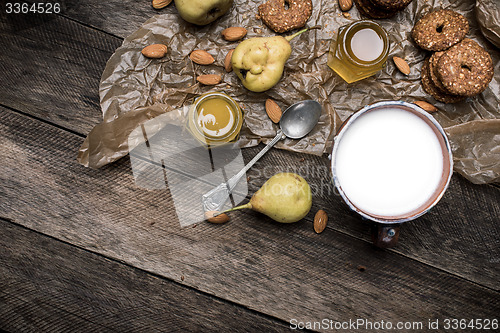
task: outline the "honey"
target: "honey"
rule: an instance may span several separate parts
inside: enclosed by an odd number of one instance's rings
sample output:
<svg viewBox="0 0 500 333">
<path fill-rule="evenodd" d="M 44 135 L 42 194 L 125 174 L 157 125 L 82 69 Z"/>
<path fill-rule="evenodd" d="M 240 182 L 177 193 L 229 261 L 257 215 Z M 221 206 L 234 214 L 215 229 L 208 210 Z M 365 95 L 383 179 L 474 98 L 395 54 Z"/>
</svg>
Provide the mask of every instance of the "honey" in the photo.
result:
<svg viewBox="0 0 500 333">
<path fill-rule="evenodd" d="M 188 126 L 191 132 L 197 139 L 203 143 L 211 146 L 215 146 L 235 141 L 239 135 L 243 121 L 243 115 L 241 110 L 237 103 L 230 97 L 226 94 L 221 92 L 209 92 L 197 98 L 190 110 Z"/>
<path fill-rule="evenodd" d="M 385 65 L 389 49 L 389 40 L 386 31 L 378 24 L 372 21 L 366 20 L 362 20 L 340 28 L 337 39 L 332 41 L 328 62 L 328 66 L 340 76 L 348 83 L 355 82 L 373 75 L 382 69 Z"/>
</svg>

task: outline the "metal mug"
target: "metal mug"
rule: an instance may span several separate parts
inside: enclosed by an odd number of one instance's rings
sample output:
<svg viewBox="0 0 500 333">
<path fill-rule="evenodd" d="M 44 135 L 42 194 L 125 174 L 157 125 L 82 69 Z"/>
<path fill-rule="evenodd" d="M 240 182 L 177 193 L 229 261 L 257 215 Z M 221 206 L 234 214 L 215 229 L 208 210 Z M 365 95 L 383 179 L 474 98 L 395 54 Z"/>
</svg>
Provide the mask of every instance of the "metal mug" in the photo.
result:
<svg viewBox="0 0 500 333">
<path fill-rule="evenodd" d="M 444 194 L 449 184 L 453 170 L 453 162 L 451 148 L 445 132 L 438 122 L 430 115 L 425 111 L 416 105 L 400 101 L 384 101 L 366 106 L 348 118 L 342 125 L 334 139 L 334 144 L 331 157 L 331 164 L 333 180 L 338 191 L 343 199 L 350 208 L 366 219 L 373 221 L 372 238 L 375 246 L 383 248 L 392 247 L 396 245 L 398 241 L 400 228 L 401 224 L 415 219 L 421 216 L 434 207 Z M 351 125 L 360 117 L 367 113 L 374 111 L 389 108 L 394 108 L 410 112 L 422 119 L 432 130 L 435 134 L 440 144 L 443 158 L 443 171 L 437 188 L 429 199 L 416 210 L 409 213 L 398 216 L 389 216 L 375 215 L 367 212 L 359 208 L 348 198 L 339 181 L 336 171 L 336 153 L 341 142 L 344 134 Z"/>
</svg>

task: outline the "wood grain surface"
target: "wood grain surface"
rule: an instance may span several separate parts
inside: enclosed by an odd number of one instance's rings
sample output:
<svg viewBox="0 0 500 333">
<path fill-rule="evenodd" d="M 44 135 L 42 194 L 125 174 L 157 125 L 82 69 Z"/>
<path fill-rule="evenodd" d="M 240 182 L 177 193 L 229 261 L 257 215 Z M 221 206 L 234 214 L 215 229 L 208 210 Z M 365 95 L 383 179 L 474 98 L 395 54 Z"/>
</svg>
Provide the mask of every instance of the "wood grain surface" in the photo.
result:
<svg viewBox="0 0 500 333">
<path fill-rule="evenodd" d="M 12 332 L 30 331 L 65 332 L 175 332 L 228 330 L 232 332 L 287 331 L 286 323 L 183 286 L 177 283 L 119 263 L 87 251 L 26 229 L 0 219 L 0 305 L 0 329 Z"/>
<path fill-rule="evenodd" d="M 438 318 L 493 318 L 500 312 L 500 188 L 473 185 L 459 176 L 453 176 L 450 187 L 438 205 L 418 220 L 403 225 L 398 248 L 383 251 L 374 249 L 370 242 L 370 225 L 347 208 L 335 191 L 331 181 L 328 158 L 271 150 L 248 174 L 250 196 L 275 172 L 290 171 L 299 173 L 310 183 L 314 194 L 313 209 L 303 221 L 292 225 L 280 225 L 258 213 L 244 211 L 231 214 L 232 221 L 224 225 L 199 224 L 189 228 L 180 228 L 169 190 L 143 190 L 135 186 L 128 158 L 98 170 L 87 169 L 75 163 L 76 153 L 88 131 L 101 120 L 98 92 L 100 76 L 108 58 L 127 36 L 154 14 L 176 11 L 173 4 L 161 11 L 154 10 L 148 1 L 64 1 L 62 15 L 0 15 L 0 150 L 0 240 L 0 328 L 17 332 L 40 331 L 166 331 L 163 321 L 180 330 L 282 331 L 290 319 L 306 320 L 367 318 L 373 320 L 411 321 Z M 319 235 L 312 230 L 312 218 L 318 209 L 325 209 L 330 217 L 327 229 Z M 242 150 L 246 162 L 259 151 L 258 147 Z"/>
<path fill-rule="evenodd" d="M 394 321 L 456 316 L 494 316 L 500 309 L 499 292 L 391 251 L 376 251 L 369 242 L 329 229 L 319 235 L 315 234 L 309 220 L 290 225 L 277 224 L 257 213 L 243 212 L 232 214 L 232 221 L 224 225 L 200 224 L 195 228 L 180 228 L 175 218 L 172 203 L 163 191 L 146 191 L 134 186 L 128 163 L 125 159 L 114 165 L 98 170 L 86 169 L 76 164 L 72 155 L 82 139 L 76 135 L 4 109 L 2 113 L 3 124 L 0 129 L 2 140 L 1 152 L 6 166 L 0 174 L 8 204 L 1 207 L 0 215 L 29 228 L 176 281 L 184 275 L 184 284 L 202 291 L 286 321 L 328 317 L 337 320 L 358 317 L 367 317 Z M 365 272 L 358 271 L 358 266 L 366 266 Z M 344 209 L 338 198 L 337 206 Z M 412 302 L 407 301 L 412 294 Z"/>
</svg>

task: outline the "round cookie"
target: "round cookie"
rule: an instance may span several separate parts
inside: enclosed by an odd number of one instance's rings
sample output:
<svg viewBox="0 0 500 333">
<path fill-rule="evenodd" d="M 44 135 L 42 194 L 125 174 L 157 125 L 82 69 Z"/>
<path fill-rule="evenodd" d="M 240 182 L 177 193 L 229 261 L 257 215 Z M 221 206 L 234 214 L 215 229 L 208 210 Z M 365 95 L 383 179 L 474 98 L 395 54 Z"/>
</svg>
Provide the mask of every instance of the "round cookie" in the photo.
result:
<svg viewBox="0 0 500 333">
<path fill-rule="evenodd" d="M 453 95 L 441 92 L 433 83 L 430 77 L 429 66 L 429 57 L 424 62 L 421 71 L 421 80 L 423 89 L 434 98 L 439 101 L 445 103 L 455 103 L 463 100 L 466 98 L 463 96 Z"/>
<path fill-rule="evenodd" d="M 400 11 L 406 8 L 412 1 L 413 0 L 369 0 L 374 6 L 380 9 L 390 11 Z"/>
<path fill-rule="evenodd" d="M 270 0 L 258 7 L 258 13 L 262 20 L 266 25 L 277 33 L 281 33 L 305 26 L 306 23 L 312 13 L 312 0 Z M 285 6 L 285 1 L 288 5 L 288 10 Z"/>
<path fill-rule="evenodd" d="M 446 89 L 445 87 L 440 80 L 437 73 L 437 63 L 440 58 L 444 53 L 446 51 L 439 51 L 434 53 L 433 53 L 429 60 L 429 71 L 430 77 L 435 86 L 442 92 L 447 93 L 449 93 Z"/>
<path fill-rule="evenodd" d="M 378 8 L 373 5 L 370 1 L 371 0 L 354 0 L 354 2 L 358 10 L 363 16 L 375 19 L 379 19 L 390 18 L 394 16 L 399 11 L 389 11 Z"/>
<path fill-rule="evenodd" d="M 464 38 L 469 29 L 469 25 L 467 19 L 463 16 L 451 10 L 445 9 L 441 9 L 424 15 L 415 25 L 412 31 L 412 36 L 416 43 L 423 49 L 431 51 L 442 51 L 459 42 Z"/>
<path fill-rule="evenodd" d="M 474 96 L 484 91 L 491 81 L 493 77 L 494 71 L 492 59 L 488 52 L 473 40 L 465 39 L 462 42 L 452 47 L 442 55 L 437 64 L 437 73 L 440 80 L 448 91 L 453 94 L 467 96 Z"/>
</svg>

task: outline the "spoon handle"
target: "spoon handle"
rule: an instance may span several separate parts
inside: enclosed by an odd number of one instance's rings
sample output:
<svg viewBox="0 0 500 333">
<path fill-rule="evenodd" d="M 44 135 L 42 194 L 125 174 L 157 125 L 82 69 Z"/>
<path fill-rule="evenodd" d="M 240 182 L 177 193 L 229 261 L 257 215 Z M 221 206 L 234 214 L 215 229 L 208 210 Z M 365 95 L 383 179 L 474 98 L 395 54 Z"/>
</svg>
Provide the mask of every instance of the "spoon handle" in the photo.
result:
<svg viewBox="0 0 500 333">
<path fill-rule="evenodd" d="M 202 200 L 204 207 L 205 211 L 214 210 L 220 210 L 224 205 L 229 198 L 229 196 L 240 180 L 246 173 L 270 148 L 274 146 L 277 142 L 285 137 L 285 136 L 280 128 L 275 137 L 243 168 L 235 175 L 226 182 L 219 185 L 208 192 L 202 196 Z"/>
<path fill-rule="evenodd" d="M 254 164 L 271 148 L 279 141 L 285 137 L 281 129 L 279 129 L 276 136 L 247 164 L 237 174 L 230 178 L 227 182 L 229 190 L 231 192 L 239 181 Z"/>
</svg>

